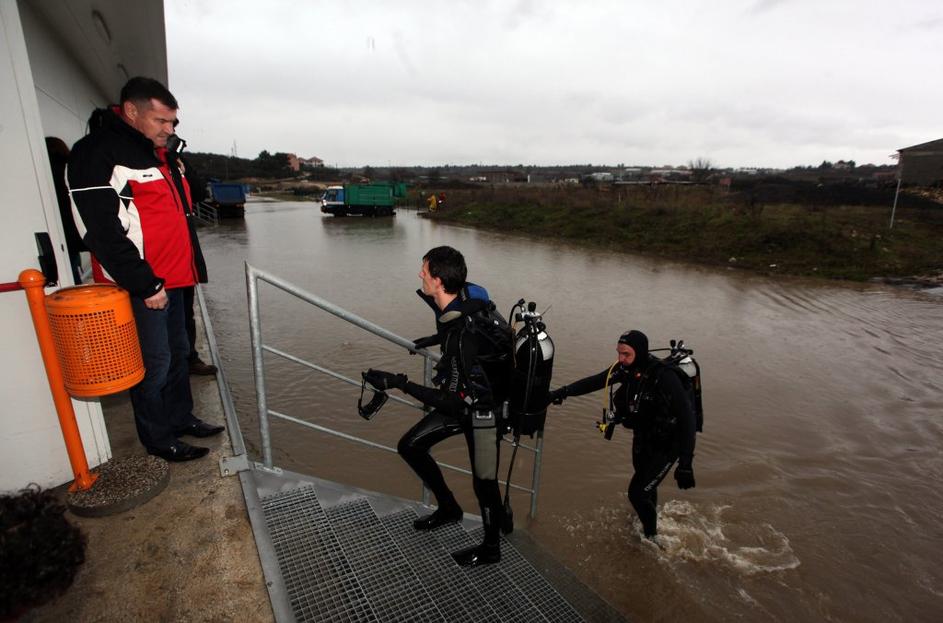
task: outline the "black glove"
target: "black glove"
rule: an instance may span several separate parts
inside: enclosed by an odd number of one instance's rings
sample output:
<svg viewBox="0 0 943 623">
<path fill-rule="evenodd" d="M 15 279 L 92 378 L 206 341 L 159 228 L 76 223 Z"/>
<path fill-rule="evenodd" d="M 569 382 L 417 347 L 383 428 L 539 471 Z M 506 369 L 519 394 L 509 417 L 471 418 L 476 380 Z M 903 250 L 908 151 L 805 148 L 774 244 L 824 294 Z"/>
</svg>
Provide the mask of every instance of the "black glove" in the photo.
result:
<svg viewBox="0 0 943 623">
<path fill-rule="evenodd" d="M 439 336 L 437 335 L 433 335 L 416 339 L 413 344 L 416 349 L 424 349 L 436 345 L 440 343 Z"/>
<path fill-rule="evenodd" d="M 380 370 L 368 369 L 366 372 L 362 373 L 363 377 L 370 385 L 379 390 L 385 390 L 394 388 L 403 390 L 408 380 L 406 374 L 395 374 Z"/>
<path fill-rule="evenodd" d="M 556 405 L 560 405 L 564 401 L 567 396 L 568 391 L 567 386 L 563 386 L 559 388 L 550 392 L 548 398 L 548 405 L 551 403 Z"/>
<path fill-rule="evenodd" d="M 674 477 L 677 482 L 679 488 L 683 490 L 695 487 L 695 479 L 692 465 L 688 464 L 689 465 L 679 465 L 674 472 Z"/>
</svg>

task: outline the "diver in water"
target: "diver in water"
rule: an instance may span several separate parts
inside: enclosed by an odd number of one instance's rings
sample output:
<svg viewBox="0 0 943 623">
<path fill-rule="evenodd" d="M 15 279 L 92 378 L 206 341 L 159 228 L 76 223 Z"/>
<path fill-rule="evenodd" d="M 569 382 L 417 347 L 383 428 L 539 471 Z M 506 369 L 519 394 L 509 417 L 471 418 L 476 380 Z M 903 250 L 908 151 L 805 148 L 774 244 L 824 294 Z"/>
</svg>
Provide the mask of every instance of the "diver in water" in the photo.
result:
<svg viewBox="0 0 943 623">
<path fill-rule="evenodd" d="M 695 413 L 679 377 L 649 352 L 647 335 L 633 329 L 619 337 L 617 347 L 618 361 L 609 369 L 554 390 L 550 395 L 551 403 L 560 405 L 566 397 L 583 395 L 618 384 L 618 389 L 610 393 L 610 410 L 614 412 L 614 420 L 633 430 L 632 458 L 634 473 L 628 488 L 628 496 L 642 524 L 645 537 L 653 540 L 657 533 L 657 488 L 677 460 L 679 464 L 673 475 L 680 489 L 694 488 L 693 462 L 696 428 Z"/>
<path fill-rule="evenodd" d="M 437 510 L 416 520 L 413 526 L 418 530 L 430 530 L 445 524 L 463 520 L 463 512 L 445 481 L 440 469 L 430 455 L 431 447 L 449 437 L 464 433 L 473 472 L 473 488 L 479 503 L 484 527 L 484 540 L 480 545 L 453 553 L 454 560 L 465 567 L 500 562 L 500 531 L 503 509 L 497 478 L 499 437 L 498 418 L 500 406 L 505 399 L 505 379 L 485 362 L 494 348 L 481 331 L 474 330 L 474 314 L 492 305 L 484 288 L 466 282 L 467 270 L 463 255 L 452 247 L 442 246 L 431 249 L 424 257 L 419 275 L 423 286 L 416 292 L 435 310 L 437 334 L 414 342 L 417 349 L 441 344 L 442 357 L 436 368 L 435 387 L 428 387 L 408 381 L 406 375 L 370 369 L 364 375 L 365 380 L 378 390 L 397 388 L 433 408 L 401 438 L 397 451 L 433 493 L 437 502 Z"/>
</svg>

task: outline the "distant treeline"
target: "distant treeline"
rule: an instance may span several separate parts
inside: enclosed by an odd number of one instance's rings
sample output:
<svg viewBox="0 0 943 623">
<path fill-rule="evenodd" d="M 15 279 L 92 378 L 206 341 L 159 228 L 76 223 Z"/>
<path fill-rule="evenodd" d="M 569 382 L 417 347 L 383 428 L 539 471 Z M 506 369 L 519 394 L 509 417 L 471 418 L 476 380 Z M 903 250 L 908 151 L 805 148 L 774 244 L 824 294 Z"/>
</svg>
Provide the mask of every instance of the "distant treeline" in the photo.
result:
<svg viewBox="0 0 943 623">
<path fill-rule="evenodd" d="M 281 152 L 270 153 L 264 149 L 255 159 L 249 159 L 210 153 L 192 152 L 185 153 L 186 160 L 197 172 L 204 179 L 214 178 L 220 180 L 239 180 L 248 178 L 277 179 L 303 176 L 313 180 L 328 180 L 337 179 L 338 175 L 337 169 L 326 167 L 306 169 L 301 172 L 292 171 L 289 165 L 289 154 Z"/>
<path fill-rule="evenodd" d="M 202 178 L 213 178 L 226 181 L 245 180 L 304 180 L 316 182 L 355 181 L 389 181 L 449 188 L 471 188 L 483 184 L 541 184 L 578 181 L 593 186 L 603 183 L 592 176 L 601 173 L 611 174 L 612 181 L 627 180 L 643 181 L 657 177 L 672 180 L 672 172 L 645 167 L 635 167 L 576 164 L 552 166 L 518 165 L 474 165 L 410 166 L 316 167 L 302 166 L 301 171 L 293 171 L 289 164 L 290 154 L 263 150 L 256 158 L 250 159 L 218 154 L 195 152 L 186 154 L 187 160 Z M 787 183 L 802 182 L 830 185 L 838 183 L 871 186 L 894 186 L 894 166 L 857 165 L 852 161 L 840 161 L 840 167 L 826 161 L 816 167 L 796 167 L 783 171 L 756 169 L 745 171 L 712 168 L 709 162 L 701 169 L 691 169 L 691 174 L 679 178 L 700 183 L 717 184 L 724 178 L 732 178 L 737 186 L 761 183 L 774 179 Z"/>
</svg>

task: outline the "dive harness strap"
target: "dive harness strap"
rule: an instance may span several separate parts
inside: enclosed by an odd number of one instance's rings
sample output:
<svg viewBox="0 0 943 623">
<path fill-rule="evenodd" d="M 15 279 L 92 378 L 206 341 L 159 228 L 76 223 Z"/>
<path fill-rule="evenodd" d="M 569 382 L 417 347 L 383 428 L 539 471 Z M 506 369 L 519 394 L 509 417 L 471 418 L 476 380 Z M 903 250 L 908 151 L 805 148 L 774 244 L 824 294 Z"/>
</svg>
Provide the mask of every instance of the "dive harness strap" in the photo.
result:
<svg viewBox="0 0 943 623">
<path fill-rule="evenodd" d="M 619 422 L 614 406 L 614 386 L 610 384 L 613 371 L 619 363 L 618 360 L 610 366 L 606 376 L 604 388 L 609 390 L 603 393 L 603 399 L 602 420 L 596 422 L 597 429 L 603 434 L 606 440 L 611 440 L 615 427 Z"/>
</svg>

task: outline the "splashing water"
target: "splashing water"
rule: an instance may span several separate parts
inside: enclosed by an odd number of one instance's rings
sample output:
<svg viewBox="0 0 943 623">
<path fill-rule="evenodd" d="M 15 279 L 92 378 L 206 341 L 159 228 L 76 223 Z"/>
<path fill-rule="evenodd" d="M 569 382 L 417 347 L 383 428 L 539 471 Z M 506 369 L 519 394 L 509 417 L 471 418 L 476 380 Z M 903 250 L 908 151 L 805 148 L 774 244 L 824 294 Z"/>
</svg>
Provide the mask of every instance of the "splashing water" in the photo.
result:
<svg viewBox="0 0 943 623">
<path fill-rule="evenodd" d="M 564 519 L 563 525 L 570 535 L 581 540 L 585 547 L 586 561 L 607 551 L 613 552 L 624 551 L 627 546 L 633 548 L 640 547 L 652 553 L 662 562 L 687 561 L 721 565 L 741 576 L 749 576 L 793 569 L 800 565 L 800 561 L 793 551 L 788 538 L 768 523 L 755 524 L 724 516 L 731 515 L 731 505 L 707 505 L 703 507 L 681 500 L 671 500 L 659 508 L 659 533 L 654 541 L 643 537 L 641 524 L 631 511 L 624 508 L 600 507 L 586 515 L 579 513 Z"/>
<path fill-rule="evenodd" d="M 722 564 L 742 575 L 752 575 L 794 569 L 801 563 L 791 548 L 788 538 L 768 523 L 752 524 L 735 520 L 726 520 L 723 515 L 733 507 L 726 505 L 710 505 L 702 509 L 687 501 L 674 500 L 667 502 L 659 511 L 659 555 L 667 560 L 684 560 Z M 640 530 L 642 526 L 635 520 L 636 529 Z"/>
</svg>

